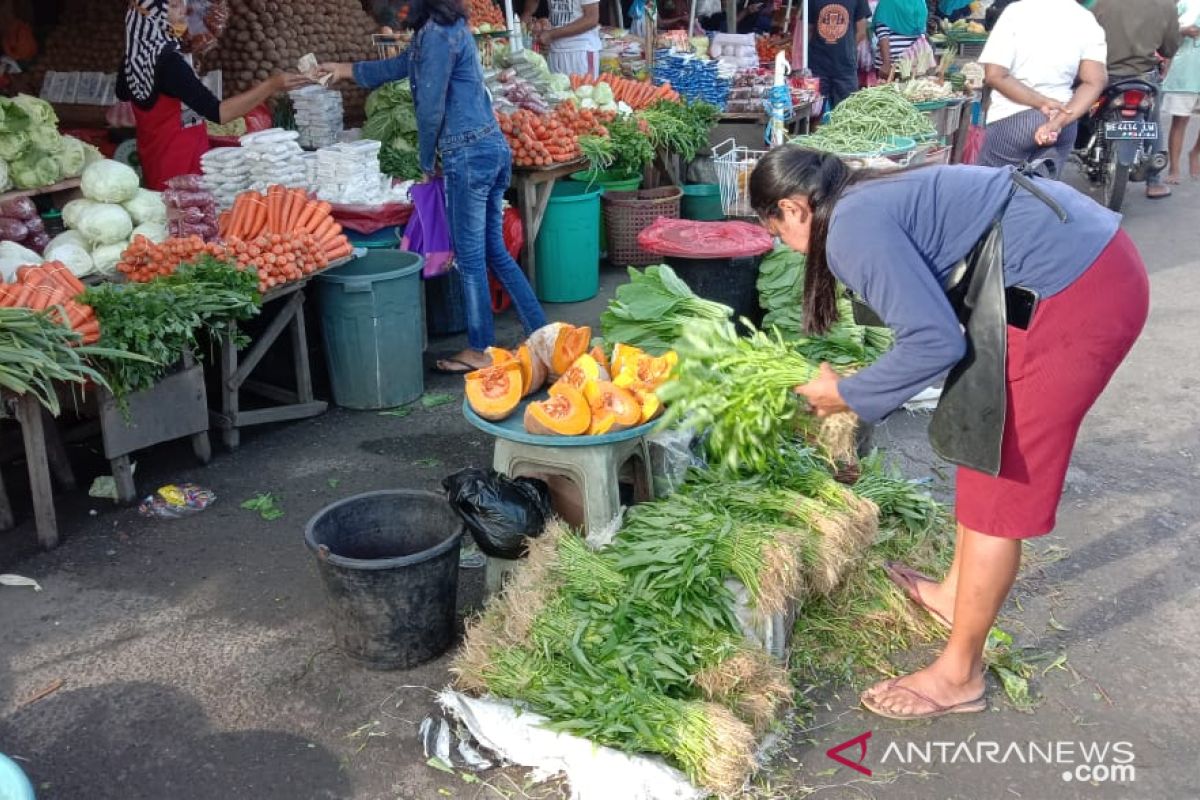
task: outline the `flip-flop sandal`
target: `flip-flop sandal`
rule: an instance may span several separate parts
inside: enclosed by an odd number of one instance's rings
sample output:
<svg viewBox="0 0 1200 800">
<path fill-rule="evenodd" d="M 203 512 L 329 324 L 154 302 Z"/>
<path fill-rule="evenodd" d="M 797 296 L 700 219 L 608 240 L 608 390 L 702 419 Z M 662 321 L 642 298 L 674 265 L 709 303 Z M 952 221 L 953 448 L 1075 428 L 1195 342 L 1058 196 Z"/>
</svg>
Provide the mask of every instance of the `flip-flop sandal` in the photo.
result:
<svg viewBox="0 0 1200 800">
<path fill-rule="evenodd" d="M 1155 200 L 1159 200 L 1168 198 L 1172 196 L 1172 192 L 1168 187 L 1165 193 L 1155 194 L 1150 194 L 1148 190 L 1146 194 L 1147 199 Z"/>
<path fill-rule="evenodd" d="M 887 684 L 887 690 L 898 689 L 907 692 L 930 706 L 932 710 L 925 712 L 904 714 L 892 712 L 875 703 L 864 694 L 859 699 L 863 708 L 872 713 L 885 718 L 901 721 L 911 721 L 929 719 L 953 714 L 982 712 L 987 710 L 987 704 L 984 693 L 975 699 L 948 706 L 941 705 L 919 691 L 899 684 L 900 678 L 895 678 Z"/>
<path fill-rule="evenodd" d="M 933 579 L 901 563 L 889 561 L 885 563 L 884 568 L 888 578 L 899 588 L 903 591 L 912 603 L 925 611 L 935 621 L 948 630 L 952 628 L 952 623 L 942 614 L 928 605 L 922 598 L 917 584 L 921 581 L 936 583 Z"/>
<path fill-rule="evenodd" d="M 459 359 L 453 358 L 439 358 L 433 364 L 432 371 L 436 373 L 455 375 L 463 375 L 475 371 L 479 368 Z M 440 364 L 455 365 L 462 368 L 445 368 Z"/>
</svg>

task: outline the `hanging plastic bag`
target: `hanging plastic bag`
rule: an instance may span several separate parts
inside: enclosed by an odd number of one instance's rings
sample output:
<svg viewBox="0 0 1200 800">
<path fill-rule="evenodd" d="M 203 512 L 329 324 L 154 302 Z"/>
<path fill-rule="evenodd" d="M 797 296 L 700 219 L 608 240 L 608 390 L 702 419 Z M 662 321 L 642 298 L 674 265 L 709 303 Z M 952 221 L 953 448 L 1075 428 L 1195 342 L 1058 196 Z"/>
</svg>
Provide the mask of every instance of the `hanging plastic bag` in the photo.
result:
<svg viewBox="0 0 1200 800">
<path fill-rule="evenodd" d="M 446 212 L 446 204 L 443 178 L 439 177 L 427 182 L 413 185 L 410 191 L 413 209 L 401 243 L 402 249 L 422 255 L 424 259 L 422 275 L 426 279 L 440 276 L 448 272 L 452 266 L 453 250 Z"/>
<path fill-rule="evenodd" d="M 490 557 L 516 560 L 526 555 L 525 538 L 540 536 L 552 514 L 548 485 L 543 481 L 526 477 L 509 478 L 490 469 L 467 468 L 445 478 L 443 484 L 449 502 L 464 522 L 481 550 Z"/>
<path fill-rule="evenodd" d="M 975 164 L 982 149 L 986 135 L 986 131 L 983 126 L 973 125 L 969 129 L 964 147 L 962 152 L 961 161 L 962 164 Z"/>
</svg>

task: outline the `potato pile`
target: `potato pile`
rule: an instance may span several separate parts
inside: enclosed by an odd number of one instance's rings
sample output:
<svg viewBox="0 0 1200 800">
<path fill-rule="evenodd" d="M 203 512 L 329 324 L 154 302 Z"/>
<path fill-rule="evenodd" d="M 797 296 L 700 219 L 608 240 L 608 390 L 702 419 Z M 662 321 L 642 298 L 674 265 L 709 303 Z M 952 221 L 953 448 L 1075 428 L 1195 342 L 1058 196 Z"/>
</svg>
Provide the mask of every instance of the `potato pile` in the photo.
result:
<svg viewBox="0 0 1200 800">
<path fill-rule="evenodd" d="M 55 27 L 47 37 L 43 51 L 30 73 L 30 87 L 36 96 L 39 91 L 46 70 L 115 73 L 119 68 L 124 52 L 123 32 L 126 3 L 111 0 L 65 0 L 60 19 L 67 21 Z"/>
<path fill-rule="evenodd" d="M 376 25 L 357 0 L 231 0 L 231 17 L 219 48 L 211 55 L 212 66 L 223 69 L 227 95 L 240 92 L 280 70 L 295 71 L 298 59 L 307 53 L 314 53 L 320 61 L 352 61 L 376 58 L 371 36 L 376 30 Z M 342 86 L 348 120 L 360 117 L 367 92 Z"/>
</svg>

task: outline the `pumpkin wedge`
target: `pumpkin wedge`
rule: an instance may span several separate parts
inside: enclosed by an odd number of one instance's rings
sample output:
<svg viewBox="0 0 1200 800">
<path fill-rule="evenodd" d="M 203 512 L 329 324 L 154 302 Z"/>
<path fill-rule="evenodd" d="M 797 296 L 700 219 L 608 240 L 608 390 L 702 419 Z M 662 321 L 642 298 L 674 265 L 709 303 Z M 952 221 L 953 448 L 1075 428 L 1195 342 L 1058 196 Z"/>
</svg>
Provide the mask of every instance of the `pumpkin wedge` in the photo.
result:
<svg viewBox="0 0 1200 800">
<path fill-rule="evenodd" d="M 494 421 L 503 420 L 512 414 L 522 398 L 522 381 L 520 364 L 514 360 L 499 365 L 487 367 L 468 373 L 465 377 L 465 388 L 469 405 L 482 418 Z"/>
<path fill-rule="evenodd" d="M 602 345 L 597 344 L 589 351 L 589 355 L 596 361 L 598 365 L 611 374 L 611 367 Z"/>
<path fill-rule="evenodd" d="M 493 366 L 500 365 L 517 359 L 514 353 L 503 348 L 495 347 L 490 347 L 485 349 L 485 354 L 490 358 Z"/>
<path fill-rule="evenodd" d="M 564 373 L 575 363 L 578 358 L 586 353 L 589 348 L 591 337 L 591 329 L 587 326 L 576 327 L 562 322 L 557 334 L 550 363 L 550 371 L 552 376 L 560 376 Z"/>
<path fill-rule="evenodd" d="M 606 381 L 598 381 L 590 387 L 587 397 L 594 418 L 611 413 L 615 418 L 609 430 L 613 432 L 629 428 L 640 423 L 642 414 L 642 405 L 633 393 Z"/>
<path fill-rule="evenodd" d="M 589 405 L 581 392 L 568 384 L 555 384 L 550 391 L 550 397 L 544 401 L 531 402 L 527 405 L 524 417 L 524 426 L 527 432 L 540 435 L 563 435 L 572 436 L 586 433 L 591 423 L 591 413 Z"/>
<path fill-rule="evenodd" d="M 566 383 L 586 394 L 586 387 L 590 384 L 599 381 L 607 381 L 609 376 L 606 370 L 598 364 L 592 355 L 586 354 L 580 356 L 570 368 L 563 373 L 556 383 Z"/>
<path fill-rule="evenodd" d="M 528 344 L 521 344 L 516 353 L 516 359 L 520 366 L 523 390 L 523 396 L 527 396 L 541 389 L 546 380 L 547 372 L 545 364 L 535 356 Z"/>
<path fill-rule="evenodd" d="M 587 434 L 592 436 L 601 435 L 618 431 L 622 429 L 617 423 L 616 415 L 609 409 L 603 408 L 598 409 L 594 408 L 592 410 L 591 422 L 587 431 Z"/>
<path fill-rule="evenodd" d="M 664 407 L 661 401 L 652 390 L 639 390 L 634 390 L 634 395 L 639 405 L 640 411 L 640 417 L 639 424 L 645 424 L 655 419 L 663 413 Z"/>
<path fill-rule="evenodd" d="M 610 373 L 615 376 L 623 372 L 627 363 L 635 364 L 638 357 L 645 355 L 644 351 L 632 345 L 618 343 L 614 346 L 612 356 Z"/>
</svg>

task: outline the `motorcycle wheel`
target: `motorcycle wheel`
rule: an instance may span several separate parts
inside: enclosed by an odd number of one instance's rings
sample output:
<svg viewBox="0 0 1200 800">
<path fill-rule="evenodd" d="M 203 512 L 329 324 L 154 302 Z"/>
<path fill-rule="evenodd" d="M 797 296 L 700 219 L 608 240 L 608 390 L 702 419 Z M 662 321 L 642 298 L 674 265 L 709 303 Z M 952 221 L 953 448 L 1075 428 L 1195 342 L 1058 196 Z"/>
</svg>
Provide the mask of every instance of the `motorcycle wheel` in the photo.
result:
<svg viewBox="0 0 1200 800">
<path fill-rule="evenodd" d="M 1130 169 L 1128 165 L 1123 165 L 1111 153 L 1102 180 L 1103 201 L 1105 206 L 1115 212 L 1119 212 L 1122 206 L 1128 183 Z"/>
</svg>

